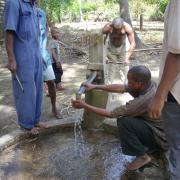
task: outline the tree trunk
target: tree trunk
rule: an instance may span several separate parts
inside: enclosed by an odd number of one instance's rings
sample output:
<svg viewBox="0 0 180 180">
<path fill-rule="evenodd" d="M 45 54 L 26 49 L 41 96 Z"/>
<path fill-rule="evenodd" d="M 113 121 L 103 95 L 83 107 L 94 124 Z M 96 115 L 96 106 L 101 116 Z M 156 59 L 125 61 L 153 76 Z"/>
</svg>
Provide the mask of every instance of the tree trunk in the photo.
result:
<svg viewBox="0 0 180 180">
<path fill-rule="evenodd" d="M 144 30 L 143 29 L 143 14 L 141 14 L 140 17 L 140 31 Z"/>
<path fill-rule="evenodd" d="M 120 11 L 120 15 L 126 22 L 132 26 L 132 24 L 130 16 L 129 7 L 128 0 L 119 0 Z M 136 32 L 134 30 L 135 36 L 136 48 L 142 48 L 146 47 L 146 45 L 142 43 L 142 42 L 139 38 Z"/>
<path fill-rule="evenodd" d="M 59 6 L 58 21 L 60 23 L 62 23 L 62 17 L 61 10 L 61 6 Z"/>
<path fill-rule="evenodd" d="M 82 6 L 82 0 L 79 0 L 79 8 L 80 18 L 80 22 L 81 22 L 85 21 L 83 19 Z"/>
<path fill-rule="evenodd" d="M 5 0 L 0 0 L 0 41 L 3 37 L 4 39 L 4 35 L 3 22 L 3 14 L 5 2 Z"/>
</svg>

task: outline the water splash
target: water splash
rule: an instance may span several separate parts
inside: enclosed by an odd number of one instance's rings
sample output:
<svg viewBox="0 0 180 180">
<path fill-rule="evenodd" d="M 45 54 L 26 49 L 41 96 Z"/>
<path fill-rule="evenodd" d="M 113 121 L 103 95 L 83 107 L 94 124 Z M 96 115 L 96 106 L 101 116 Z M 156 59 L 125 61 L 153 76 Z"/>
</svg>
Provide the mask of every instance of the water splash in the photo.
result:
<svg viewBox="0 0 180 180">
<path fill-rule="evenodd" d="M 83 157 L 85 152 L 85 144 L 82 128 L 82 120 L 83 122 L 82 114 L 82 110 L 80 109 L 76 109 L 75 111 L 75 115 L 76 119 L 75 117 L 74 128 L 74 140 L 75 138 L 74 146 L 75 152 L 81 157 Z"/>
</svg>

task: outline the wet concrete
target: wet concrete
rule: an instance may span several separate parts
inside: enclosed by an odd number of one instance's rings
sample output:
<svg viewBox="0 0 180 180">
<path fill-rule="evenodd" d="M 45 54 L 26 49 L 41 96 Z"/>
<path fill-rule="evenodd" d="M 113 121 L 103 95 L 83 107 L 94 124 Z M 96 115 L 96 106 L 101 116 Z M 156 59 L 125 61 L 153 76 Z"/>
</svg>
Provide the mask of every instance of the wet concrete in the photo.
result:
<svg viewBox="0 0 180 180">
<path fill-rule="evenodd" d="M 17 143 L 22 140 L 29 138 L 30 138 L 34 135 L 28 134 L 26 130 L 22 129 L 17 129 L 13 131 L 12 132 L 7 134 L 0 137 L 0 153 L 5 149 L 12 145 L 16 144 Z M 70 128 L 74 127 L 74 119 L 72 118 L 67 118 L 60 121 L 59 120 L 55 120 L 47 121 L 46 124 L 48 128 L 40 129 L 39 130 L 39 134 L 41 135 L 45 135 L 53 133 L 58 132 L 65 128 L 72 127 Z"/>
<path fill-rule="evenodd" d="M 151 154 L 150 155 L 152 159 L 152 162 L 146 166 L 143 167 L 137 170 L 138 171 L 126 172 L 121 178 L 121 180 L 169 180 L 168 168 L 167 164 L 168 164 L 166 156 L 167 156 L 164 152 L 160 151 L 158 153 L 158 151 Z M 111 134 L 115 136 L 118 136 L 117 120 L 115 119 L 105 119 L 103 123 L 103 128 L 107 134 L 108 133 Z"/>
<path fill-rule="evenodd" d="M 27 139 L 17 144 L 12 147 L 7 149 L 1 154 L 0 159 L 0 179 L 17 180 L 40 179 L 47 180 L 45 179 L 57 180 L 55 179 L 64 180 L 84 180 L 89 179 L 96 180 L 102 179 L 107 180 L 112 179 L 119 180 L 124 170 L 125 158 L 121 152 L 121 147 L 118 139 L 114 136 L 105 134 L 101 131 L 83 131 L 83 139 L 80 138 L 75 141 L 74 136 L 72 129 L 69 129 L 57 134 L 53 134 L 49 136 L 43 136 L 37 137 L 33 139 Z"/>
<path fill-rule="evenodd" d="M 33 139 L 28 139 L 23 142 L 17 144 L 1 153 L 0 160 L 0 179 L 16 180 L 51 179 L 69 180 L 74 179 L 82 180 L 91 179 L 119 179 L 123 170 L 124 158 L 121 152 L 121 148 L 118 139 L 113 136 L 101 133 L 88 133 L 84 132 L 86 138 L 82 139 L 80 138 L 76 147 L 75 146 L 75 141 L 72 129 L 68 132 L 62 132 L 58 134 L 35 138 Z M 16 122 L 16 114 L 13 105 L 10 77 L 10 73 L 1 66 L 0 91 L 0 97 L 1 103 L 0 108 L 1 114 L 0 121 L 1 127 L 0 136 L 19 128 Z M 68 95 L 72 96 L 76 91 L 80 84 L 85 78 L 85 72 L 86 66 L 85 64 L 81 64 L 69 62 L 63 64 L 64 72 L 63 83 L 68 89 L 63 92 L 58 93 L 57 101 L 58 109 L 66 107 L 69 103 L 67 94 Z M 129 172 L 124 176 L 121 179 L 136 180 L 146 179 L 147 180 L 164 180 L 163 173 L 163 168 L 160 167 L 161 161 L 157 158 L 153 166 L 147 167 L 141 172 Z M 133 65 L 142 64 L 146 65 L 151 69 L 153 80 L 157 80 L 158 74 L 158 68 L 161 52 L 155 52 L 135 53 L 132 62 Z M 43 110 L 43 120 L 46 119 L 50 120 L 49 114 L 51 114 L 50 101 L 48 97 L 44 97 Z M 69 112 L 63 111 L 63 116 L 73 116 L 74 114 L 70 108 Z M 1 52 L 2 61 L 6 63 L 6 58 Z"/>
</svg>

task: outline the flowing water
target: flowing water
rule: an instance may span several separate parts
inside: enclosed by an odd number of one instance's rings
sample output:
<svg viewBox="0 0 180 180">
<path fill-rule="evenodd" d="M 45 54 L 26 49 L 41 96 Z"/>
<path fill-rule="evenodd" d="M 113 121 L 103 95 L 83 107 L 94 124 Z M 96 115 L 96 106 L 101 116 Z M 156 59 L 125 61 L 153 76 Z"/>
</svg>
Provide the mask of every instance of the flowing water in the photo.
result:
<svg viewBox="0 0 180 180">
<path fill-rule="evenodd" d="M 82 136 L 78 136 L 77 133 L 75 139 L 72 129 L 66 129 L 56 134 L 52 134 L 47 136 L 40 136 L 34 139 L 28 139 L 24 141 L 17 144 L 1 153 L 0 158 L 0 179 L 5 180 L 32 180 L 36 179 L 49 180 L 97 180 L 101 179 L 106 180 L 112 179 L 119 180 L 123 172 L 124 168 L 124 163 L 125 159 L 121 152 L 121 147 L 118 139 L 111 135 L 106 134 L 101 131 L 81 131 Z"/>
<path fill-rule="evenodd" d="M 74 142 L 75 140 L 74 144 L 75 152 L 78 152 L 81 157 L 83 156 L 84 152 L 84 145 L 85 143 L 83 133 L 82 128 L 81 124 L 82 125 L 83 118 L 82 111 L 81 109 L 76 109 L 75 111 L 75 115 L 76 119 L 74 125 Z"/>
</svg>

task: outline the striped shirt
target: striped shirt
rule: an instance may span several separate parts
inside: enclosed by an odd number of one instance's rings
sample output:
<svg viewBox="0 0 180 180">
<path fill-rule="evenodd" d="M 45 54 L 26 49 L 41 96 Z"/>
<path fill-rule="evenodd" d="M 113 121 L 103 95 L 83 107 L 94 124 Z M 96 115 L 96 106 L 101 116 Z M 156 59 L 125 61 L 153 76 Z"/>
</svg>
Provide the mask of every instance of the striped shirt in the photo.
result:
<svg viewBox="0 0 180 180">
<path fill-rule="evenodd" d="M 156 92 L 157 87 L 155 83 L 153 82 L 151 82 L 151 83 L 147 89 L 140 93 L 132 92 L 127 86 L 126 91 L 134 97 L 134 99 L 126 103 L 127 104 L 119 107 L 118 107 L 111 111 L 111 115 L 115 118 L 127 116 L 136 117 L 142 117 L 146 123 L 152 130 L 154 134 L 156 140 L 159 145 L 162 149 L 167 150 L 168 147 L 163 128 L 163 121 L 162 119 L 158 119 L 154 120 L 149 118 L 148 113 L 147 114 L 149 104 L 154 96 Z"/>
</svg>

